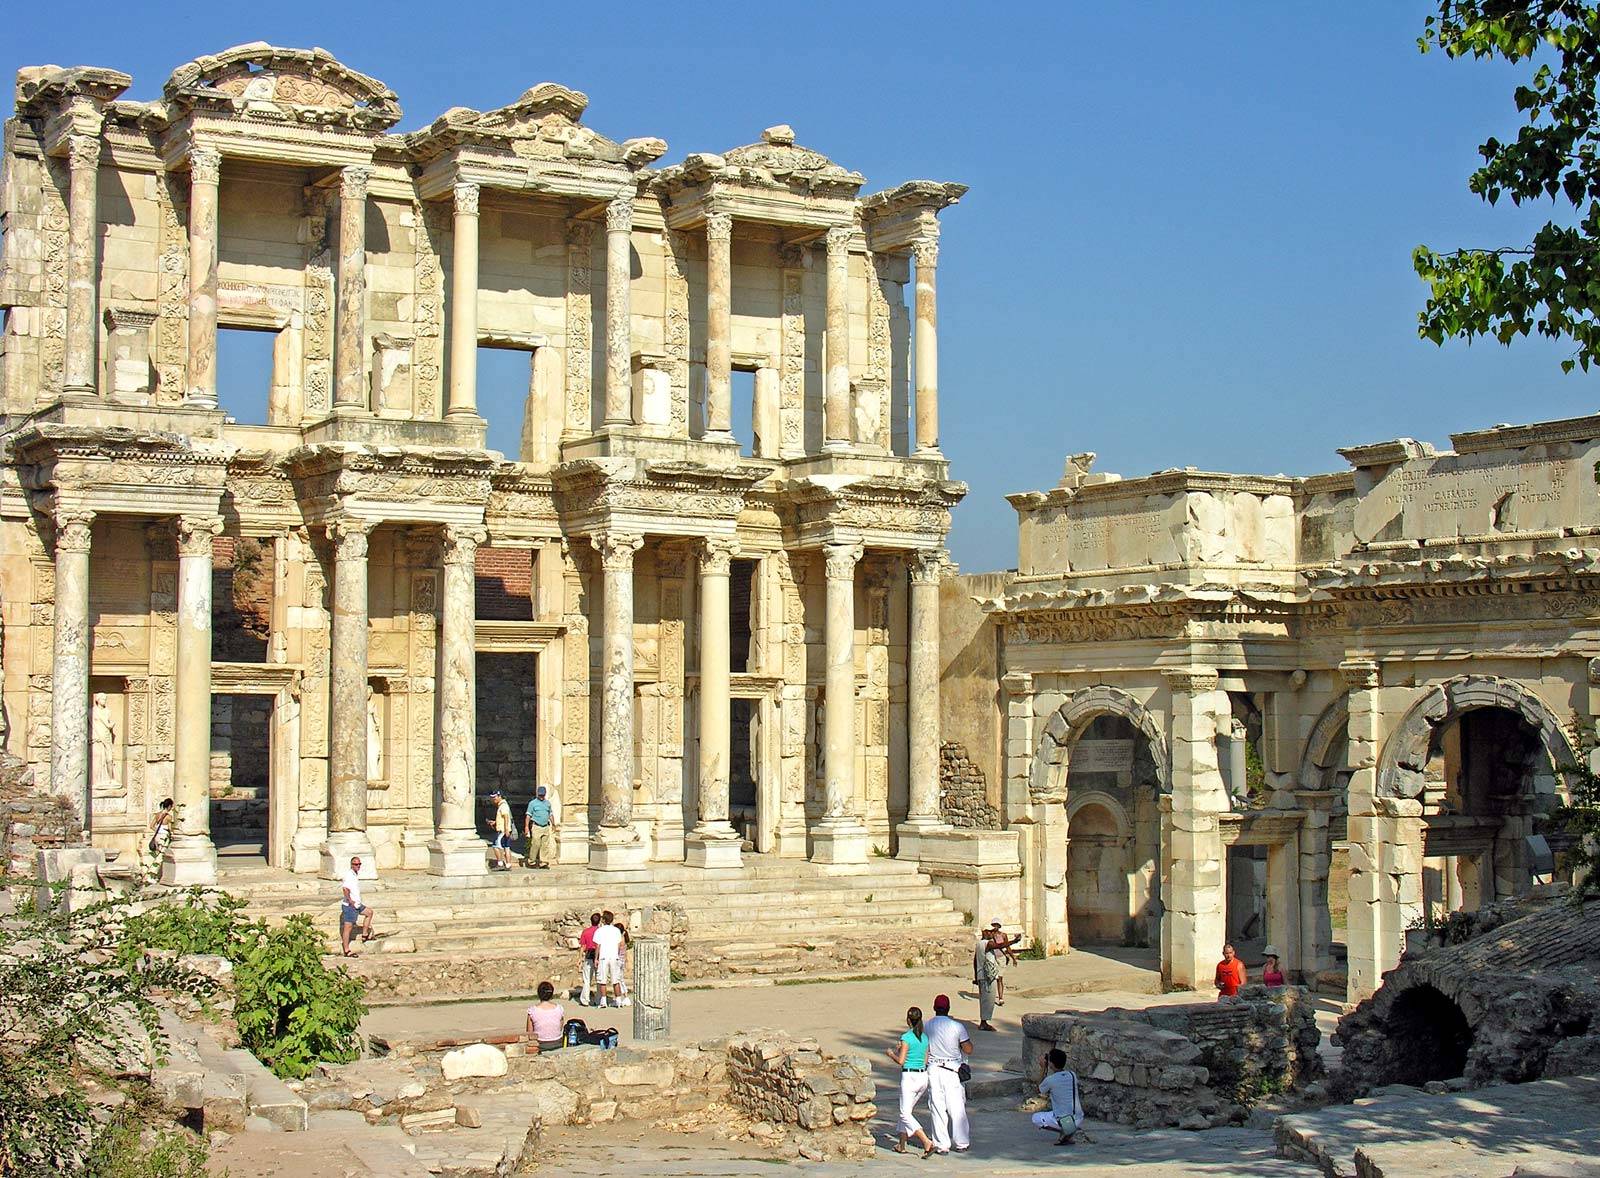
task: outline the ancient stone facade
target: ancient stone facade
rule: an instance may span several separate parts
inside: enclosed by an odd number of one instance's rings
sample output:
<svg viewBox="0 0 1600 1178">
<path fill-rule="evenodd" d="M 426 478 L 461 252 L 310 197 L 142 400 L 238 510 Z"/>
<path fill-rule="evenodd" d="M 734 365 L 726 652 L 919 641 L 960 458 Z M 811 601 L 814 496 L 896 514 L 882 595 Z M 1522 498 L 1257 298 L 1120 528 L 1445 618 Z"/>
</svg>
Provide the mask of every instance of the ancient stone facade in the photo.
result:
<svg viewBox="0 0 1600 1178">
<path fill-rule="evenodd" d="M 487 113 L 458 107 L 406 134 L 394 92 L 325 54 L 251 43 L 181 65 L 150 103 L 121 99 L 131 79 L 111 69 L 23 69 L 5 134 L 0 196 L 0 401 L 7 427 L 0 481 L 0 564 L 8 747 L 73 804 L 97 845 L 136 850 L 162 797 L 179 803 L 163 877 L 179 884 L 216 878 L 210 807 L 213 695 L 269 700 L 226 721 L 236 749 L 243 715 L 267 716 L 265 853 L 273 865 L 331 874 L 358 853 L 366 871 L 416 867 L 455 877 L 485 870 L 475 664 L 478 653 L 532 656 L 527 692 L 485 693 L 497 723 L 530 723 L 534 752 L 518 800 L 544 784 L 559 804 L 561 860 L 622 869 L 662 860 L 735 867 L 742 844 L 729 816 L 730 746 L 746 747 L 757 796 L 749 831 L 758 851 L 850 864 L 938 829 L 938 597 L 949 510 L 963 495 L 938 447 L 936 267 L 939 215 L 965 188 L 923 180 L 863 196 L 863 178 L 773 127 L 752 144 L 659 167 L 661 139 L 613 140 L 584 125 L 585 95 L 548 82 Z M 485 346 L 525 354 L 529 374 L 519 454 L 490 452 L 478 407 L 477 356 Z M 263 418 L 240 422 L 218 408 L 218 332 L 269 332 L 273 355 Z M 271 600 L 250 599 L 265 629 L 225 642 L 213 573 L 248 546 Z M 483 555 L 521 549 L 527 584 L 478 618 Z M 752 437 L 733 436 L 732 374 L 753 374 Z M 730 623 L 730 577 L 751 585 L 748 618 Z"/>
<path fill-rule="evenodd" d="M 1274 944 L 1290 977 L 1311 980 L 1334 964 L 1329 892 L 1334 849 L 1348 849 L 1347 928 L 1349 995 L 1368 996 L 1399 959 L 1407 925 L 1520 893 L 1562 866 L 1541 822 L 1584 760 L 1594 761 L 1600 705 L 1600 416 L 1458 433 L 1449 452 L 1407 439 L 1343 450 L 1349 470 L 1307 478 L 1237 476 L 1176 469 L 1129 481 L 1093 471 L 1093 454 L 1073 455 L 1057 488 L 1010 497 L 1020 519 L 1019 568 L 946 583 L 946 698 L 968 701 L 943 713 L 943 733 L 999 772 L 990 797 L 1021 841 L 1023 925 L 1053 953 L 1089 941 L 1159 944 L 1164 973 L 1173 984 L 1207 988 L 1225 939 Z"/>
</svg>

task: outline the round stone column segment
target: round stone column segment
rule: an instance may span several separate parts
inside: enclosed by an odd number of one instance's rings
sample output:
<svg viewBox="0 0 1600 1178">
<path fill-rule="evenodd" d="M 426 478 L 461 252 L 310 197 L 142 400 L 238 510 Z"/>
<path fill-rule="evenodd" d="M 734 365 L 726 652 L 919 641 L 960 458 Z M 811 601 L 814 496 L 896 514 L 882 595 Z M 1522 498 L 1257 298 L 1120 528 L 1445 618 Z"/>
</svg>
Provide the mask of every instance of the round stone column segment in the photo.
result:
<svg viewBox="0 0 1600 1178">
<path fill-rule="evenodd" d="M 733 217 L 726 212 L 711 212 L 706 221 L 707 249 L 707 411 L 706 426 L 708 440 L 732 441 L 731 382 L 731 240 Z"/>
<path fill-rule="evenodd" d="M 376 865 L 367 833 L 368 703 L 368 538 L 374 522 L 351 516 L 331 523 L 327 530 L 334 549 L 333 601 L 330 641 L 330 696 L 328 840 L 324 847 L 322 869 L 327 878 L 339 878 L 353 855 L 362 857 L 362 877 L 374 876 Z"/>
<path fill-rule="evenodd" d="M 84 828 L 90 826 L 91 802 L 89 794 L 89 679 L 90 635 L 88 599 L 92 511 L 66 508 L 55 511 L 54 528 L 55 597 L 53 619 L 51 750 L 51 793 L 69 800 Z"/>
<path fill-rule="evenodd" d="M 910 559 L 910 625 L 907 674 L 908 780 L 908 808 L 905 822 L 897 829 L 901 857 L 915 857 L 918 852 L 917 840 L 920 835 L 948 828 L 940 813 L 939 751 L 940 671 L 939 625 L 939 584 L 948 559 L 942 548 L 914 553 Z"/>
<path fill-rule="evenodd" d="M 632 361 L 631 328 L 631 236 L 634 202 L 632 196 L 622 196 L 609 202 L 606 209 L 607 253 L 605 361 L 604 425 L 630 424 L 632 411 L 631 365 Z"/>
<path fill-rule="evenodd" d="M 211 724 L 212 596 L 213 540 L 224 530 L 220 518 L 209 516 L 183 516 L 177 522 L 178 574 L 177 597 L 176 670 L 174 684 L 174 797 L 177 815 L 176 830 L 162 857 L 161 878 L 164 883 L 182 886 L 217 882 L 216 852 L 209 836 Z"/>
<path fill-rule="evenodd" d="M 824 722 L 825 790 L 825 815 L 812 831 L 812 860 L 825 863 L 857 863 L 867 861 L 867 832 L 856 811 L 855 662 L 855 570 L 864 551 L 858 542 L 830 542 L 823 548 L 826 579 Z"/>
<path fill-rule="evenodd" d="M 447 416 L 476 416 L 477 331 L 479 275 L 479 185 L 459 180 L 453 187 L 453 229 L 449 339 L 450 373 Z"/>
<path fill-rule="evenodd" d="M 370 169 L 360 166 L 347 166 L 341 170 L 340 187 L 339 258 L 335 355 L 335 404 L 336 408 L 365 410 L 368 406 L 365 366 L 366 291 L 366 244 L 365 237 L 367 194 Z"/>
<path fill-rule="evenodd" d="M 590 867 L 601 870 L 639 869 L 647 862 L 649 850 L 632 825 L 634 750 L 633 556 L 644 543 L 641 534 L 615 531 L 594 532 L 590 539 L 600 555 L 603 571 L 601 731 L 600 769 L 601 781 L 601 815 L 590 849 Z"/>
<path fill-rule="evenodd" d="M 98 135 L 69 135 L 68 146 L 70 185 L 67 272 L 67 319 L 64 370 L 64 393 L 69 396 L 90 397 L 97 395 L 96 375 L 98 283 L 97 261 L 98 245 L 97 218 L 98 175 L 102 144 Z"/>
<path fill-rule="evenodd" d="M 850 385 L 848 292 L 849 282 L 849 246 L 855 231 L 849 227 L 835 227 L 826 232 L 826 285 L 824 421 L 825 444 L 829 446 L 846 446 L 850 443 L 852 410 Z"/>
<path fill-rule="evenodd" d="M 190 152 L 189 259 L 189 295 L 187 385 L 186 399 L 190 404 L 204 408 L 215 408 L 217 404 L 216 354 L 218 321 L 217 221 L 221 155 L 215 149 L 197 148 Z"/>
<path fill-rule="evenodd" d="M 740 841 L 729 820 L 731 737 L 730 624 L 729 580 L 732 560 L 740 550 L 732 537 L 711 537 L 703 542 L 699 570 L 700 594 L 699 641 L 699 739 L 698 822 L 686 843 L 686 863 L 701 867 L 738 867 L 741 862 Z"/>
<path fill-rule="evenodd" d="M 913 249 L 915 261 L 915 442 L 917 451 L 938 452 L 938 363 L 936 273 L 938 254 L 938 237 L 934 235 L 917 240 Z"/>
<path fill-rule="evenodd" d="M 477 551 L 488 535 L 481 527 L 446 526 L 442 551 L 443 581 L 437 675 L 439 713 L 440 794 L 435 838 L 429 843 L 429 869 L 432 874 L 451 876 L 487 874 L 488 864 L 486 843 L 476 835 L 475 576 Z"/>
</svg>

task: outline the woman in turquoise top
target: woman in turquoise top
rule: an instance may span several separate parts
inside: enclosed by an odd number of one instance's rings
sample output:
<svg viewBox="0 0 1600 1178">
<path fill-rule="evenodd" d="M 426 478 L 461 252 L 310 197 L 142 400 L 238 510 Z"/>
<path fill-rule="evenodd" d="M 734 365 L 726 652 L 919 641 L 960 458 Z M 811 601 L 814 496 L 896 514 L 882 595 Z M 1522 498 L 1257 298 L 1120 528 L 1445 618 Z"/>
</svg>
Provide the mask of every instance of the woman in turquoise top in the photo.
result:
<svg viewBox="0 0 1600 1178">
<path fill-rule="evenodd" d="M 928 1157 L 935 1148 L 915 1117 L 915 1105 L 929 1091 L 926 1058 L 928 1043 L 923 1027 L 923 1016 L 919 1007 L 910 1007 L 906 1017 L 908 1029 L 887 1053 L 901 1069 L 900 1119 L 898 1139 L 895 1145 L 896 1152 L 905 1153 L 908 1139 L 915 1139 L 923 1149 L 923 1156 Z"/>
</svg>

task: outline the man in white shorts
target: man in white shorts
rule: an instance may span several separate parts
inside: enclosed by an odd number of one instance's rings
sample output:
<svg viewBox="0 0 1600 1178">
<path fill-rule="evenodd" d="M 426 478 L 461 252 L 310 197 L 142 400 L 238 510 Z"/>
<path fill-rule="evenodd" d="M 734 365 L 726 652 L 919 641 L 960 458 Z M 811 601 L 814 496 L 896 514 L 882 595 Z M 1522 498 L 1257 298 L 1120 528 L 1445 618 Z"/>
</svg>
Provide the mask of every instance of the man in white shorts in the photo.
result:
<svg viewBox="0 0 1600 1178">
<path fill-rule="evenodd" d="M 605 1007 L 608 996 L 612 1001 L 612 1005 L 620 1007 L 620 984 L 622 980 L 622 950 L 624 939 L 622 931 L 614 924 L 615 916 L 610 910 L 602 911 L 600 926 L 595 929 L 593 938 L 596 952 L 596 978 L 599 994 L 598 1006 Z"/>
</svg>

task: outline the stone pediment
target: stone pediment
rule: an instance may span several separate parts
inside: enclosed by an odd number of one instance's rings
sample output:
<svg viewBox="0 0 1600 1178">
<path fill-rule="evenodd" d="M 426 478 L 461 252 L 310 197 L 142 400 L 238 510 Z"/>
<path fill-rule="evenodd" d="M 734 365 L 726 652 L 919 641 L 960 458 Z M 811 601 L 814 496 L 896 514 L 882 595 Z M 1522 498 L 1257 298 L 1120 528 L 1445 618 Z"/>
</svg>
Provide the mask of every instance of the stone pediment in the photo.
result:
<svg viewBox="0 0 1600 1178">
<path fill-rule="evenodd" d="M 686 158 L 683 163 L 662 173 L 666 185 L 693 185 L 715 180 L 722 185 L 741 185 L 755 188 L 782 189 L 806 195 L 853 198 L 864 183 L 863 176 L 836 163 L 824 154 L 796 143 L 792 128 L 782 125 L 765 130 L 760 141 L 719 154 L 697 153 Z"/>
<path fill-rule="evenodd" d="M 164 98 L 176 107 L 202 107 L 210 113 L 231 113 L 244 118 L 302 124 L 347 126 L 372 132 L 384 131 L 399 120 L 401 112 L 395 93 L 378 80 L 349 69 L 323 49 L 287 49 L 256 42 L 193 60 L 175 70 L 164 85 Z"/>
<path fill-rule="evenodd" d="M 98 105 L 113 101 L 131 85 L 132 77 L 119 71 L 93 67 L 78 67 L 64 68 L 52 65 L 22 68 L 17 72 L 15 90 L 15 109 L 19 115 L 45 114 L 56 108 L 69 105 L 76 100 L 85 99 Z"/>
<path fill-rule="evenodd" d="M 505 149 L 523 158 L 604 162 L 639 167 L 656 159 L 667 150 L 663 139 L 637 138 L 618 143 L 580 123 L 589 101 L 587 95 L 554 82 L 542 82 L 524 92 L 515 102 L 486 112 L 464 107 L 451 108 L 425 128 L 407 137 L 418 157 L 426 160 L 457 146 L 471 145 Z"/>
</svg>

